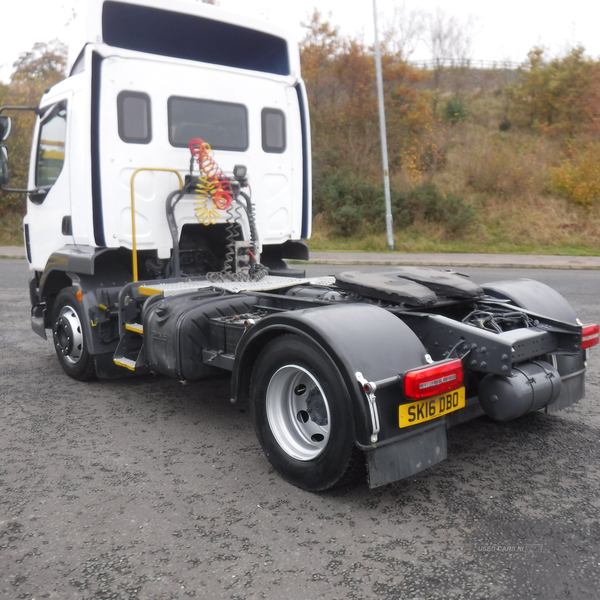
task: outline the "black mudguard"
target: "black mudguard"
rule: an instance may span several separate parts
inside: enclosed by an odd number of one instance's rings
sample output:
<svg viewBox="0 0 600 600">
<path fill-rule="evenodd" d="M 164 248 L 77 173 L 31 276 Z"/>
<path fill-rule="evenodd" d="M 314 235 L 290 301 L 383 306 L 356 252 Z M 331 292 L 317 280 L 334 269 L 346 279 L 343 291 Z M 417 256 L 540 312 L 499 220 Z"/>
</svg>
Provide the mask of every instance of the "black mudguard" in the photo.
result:
<svg viewBox="0 0 600 600">
<path fill-rule="evenodd" d="M 522 278 L 515 280 L 509 280 L 487 283 L 482 286 L 487 295 L 497 298 L 510 300 L 516 305 L 529 311 L 560 321 L 577 324 L 576 313 L 568 301 L 558 292 L 545 284 L 535 280 Z"/>
<path fill-rule="evenodd" d="M 384 309 L 372 305 L 353 304 L 320 307 L 274 314 L 263 319 L 243 336 L 237 349 L 232 376 L 232 399 L 248 397 L 252 372 L 256 360 L 263 347 L 271 340 L 280 335 L 292 334 L 308 338 L 318 345 L 329 355 L 339 371 L 351 398 L 356 426 L 356 438 L 358 445 L 366 449 L 372 447 L 371 438 L 373 427 L 368 401 L 355 373 L 360 372 L 369 382 L 385 379 L 426 364 L 426 350 L 415 334 L 399 319 Z M 381 390 L 377 397 L 378 413 L 381 426 L 379 442 L 398 434 L 397 423 L 397 412 L 399 388 L 395 386 Z"/>
<path fill-rule="evenodd" d="M 69 274 L 70 279 L 73 279 L 72 274 L 94 276 L 96 273 L 96 262 L 98 258 L 110 250 L 106 248 L 96 248 L 81 246 L 67 245 L 55 252 L 49 257 L 45 269 L 41 276 L 39 284 L 39 299 L 42 300 L 50 294 L 57 293 L 56 285 L 51 284 L 58 273 L 62 273 Z"/>
<path fill-rule="evenodd" d="M 545 284 L 535 280 L 522 278 L 522 279 L 500 281 L 482 285 L 485 293 L 496 298 L 509 300 L 517 306 L 529 311 L 560 321 L 577 325 L 577 316 L 572 306 L 560 293 Z M 583 350 L 577 354 L 571 355 L 557 355 L 553 357 L 554 364 L 562 379 L 562 390 L 557 399 L 546 408 L 546 412 L 553 412 L 569 406 L 585 396 L 585 353 Z"/>
<path fill-rule="evenodd" d="M 42 337 L 46 339 L 46 329 L 52 327 L 53 300 L 61 289 L 73 285 L 83 292 L 82 301 L 83 314 L 88 318 L 83 319 L 84 334 L 88 342 L 89 350 L 92 355 L 113 354 L 118 341 L 106 343 L 101 340 L 95 323 L 101 301 L 98 295 L 101 290 L 118 289 L 132 280 L 130 264 L 131 253 L 120 249 L 94 248 L 82 246 L 66 245 L 51 255 L 37 285 L 35 280 L 30 283 L 30 293 L 32 305 L 32 329 Z"/>
</svg>

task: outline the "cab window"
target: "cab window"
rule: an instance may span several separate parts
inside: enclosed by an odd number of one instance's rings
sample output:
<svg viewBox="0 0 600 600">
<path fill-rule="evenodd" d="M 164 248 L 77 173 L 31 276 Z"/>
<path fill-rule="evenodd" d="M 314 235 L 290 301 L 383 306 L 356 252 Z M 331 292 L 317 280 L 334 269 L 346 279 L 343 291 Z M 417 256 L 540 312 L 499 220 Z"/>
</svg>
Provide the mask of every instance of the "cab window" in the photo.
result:
<svg viewBox="0 0 600 600">
<path fill-rule="evenodd" d="M 187 147 L 191 140 L 199 138 L 206 142 L 215 150 L 245 151 L 248 147 L 248 120 L 246 106 L 239 104 L 200 99 L 179 97 L 171 97 L 168 102 L 169 140 L 174 147 Z"/>
<path fill-rule="evenodd" d="M 147 144 L 152 140 L 151 117 L 151 108 L 150 97 L 144 93 L 129 91 L 122 91 L 117 98 L 118 120 L 118 130 L 120 138 L 126 143 Z"/>
<path fill-rule="evenodd" d="M 59 103 L 50 108 L 42 118 L 37 152 L 36 183 L 38 187 L 50 186 L 54 184 L 63 168 L 65 157 L 65 152 L 67 121 L 66 103 Z"/>
<path fill-rule="evenodd" d="M 286 148 L 285 123 L 285 115 L 281 110 L 269 108 L 262 109 L 262 146 L 264 151 L 270 153 L 283 153 Z"/>
</svg>

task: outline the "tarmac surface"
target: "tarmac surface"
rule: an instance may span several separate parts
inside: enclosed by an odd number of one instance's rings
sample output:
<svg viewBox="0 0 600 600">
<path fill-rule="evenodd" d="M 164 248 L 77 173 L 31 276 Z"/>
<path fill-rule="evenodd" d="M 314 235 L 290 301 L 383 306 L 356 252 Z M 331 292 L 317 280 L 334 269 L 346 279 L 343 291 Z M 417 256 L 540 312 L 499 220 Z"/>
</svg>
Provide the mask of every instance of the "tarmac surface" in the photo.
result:
<svg viewBox="0 0 600 600">
<path fill-rule="evenodd" d="M 0 564 L 0 600 L 206 600 L 430 600 L 587 600 L 598 597 L 600 578 L 600 354 L 596 347 L 589 356 L 585 399 L 554 414 L 536 413 L 506 424 L 482 417 L 448 431 L 448 459 L 414 476 L 370 491 L 365 479 L 347 488 L 313 495 L 288 484 L 273 471 L 256 439 L 247 401 L 231 405 L 228 376 L 183 385 L 176 380 L 154 375 L 80 383 L 62 373 L 50 340 L 43 340 L 31 331 L 27 265 L 21 260 L 0 260 Z M 528 277 L 540 280 L 566 296 L 583 322 L 598 322 L 598 270 L 482 268 L 460 265 L 477 282 Z M 344 270 L 344 266 L 309 264 L 309 273 Z"/>
<path fill-rule="evenodd" d="M 478 267 L 529 268 L 573 269 L 600 269 L 600 256 L 574 256 L 540 255 L 443 253 L 422 254 L 402 253 L 325 252 L 313 251 L 310 255 L 309 264 L 352 265 L 407 265 L 461 267 L 467 266 Z M 0 258 L 25 258 L 25 249 L 21 247 L 0 246 Z"/>
</svg>

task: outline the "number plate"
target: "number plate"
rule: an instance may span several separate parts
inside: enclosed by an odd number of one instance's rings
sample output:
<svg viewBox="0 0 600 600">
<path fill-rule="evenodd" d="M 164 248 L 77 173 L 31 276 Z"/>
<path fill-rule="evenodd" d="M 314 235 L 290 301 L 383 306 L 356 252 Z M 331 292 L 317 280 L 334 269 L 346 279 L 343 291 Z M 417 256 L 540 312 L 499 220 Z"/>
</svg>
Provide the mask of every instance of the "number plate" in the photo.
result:
<svg viewBox="0 0 600 600">
<path fill-rule="evenodd" d="M 463 387 L 456 390 L 434 397 L 399 406 L 399 425 L 401 428 L 411 426 L 444 416 L 444 415 L 457 410 L 465 406 L 465 388 Z"/>
</svg>

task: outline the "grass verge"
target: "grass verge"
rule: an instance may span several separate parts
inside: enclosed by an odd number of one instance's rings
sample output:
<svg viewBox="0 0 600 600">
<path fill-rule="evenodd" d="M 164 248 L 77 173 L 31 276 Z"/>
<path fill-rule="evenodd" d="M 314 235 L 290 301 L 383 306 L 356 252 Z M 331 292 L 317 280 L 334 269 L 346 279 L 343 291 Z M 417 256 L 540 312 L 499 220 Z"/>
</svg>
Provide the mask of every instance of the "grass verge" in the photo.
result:
<svg viewBox="0 0 600 600">
<path fill-rule="evenodd" d="M 0 246 L 23 246 L 23 236 L 21 228 L 22 222 L 22 216 L 15 214 L 9 214 L 1 217 L 0 220 Z"/>
<path fill-rule="evenodd" d="M 600 256 L 600 247 L 591 247 L 556 244 L 549 245 L 504 243 L 491 245 L 487 243 L 475 242 L 438 242 L 425 238 L 412 236 L 407 239 L 400 235 L 394 235 L 394 250 L 403 253 L 468 253 L 501 254 L 546 255 L 573 256 Z M 341 238 L 326 239 L 316 235 L 307 242 L 311 251 L 344 252 L 375 252 L 382 253 L 389 252 L 386 235 L 373 236 L 360 240 Z"/>
</svg>

